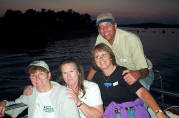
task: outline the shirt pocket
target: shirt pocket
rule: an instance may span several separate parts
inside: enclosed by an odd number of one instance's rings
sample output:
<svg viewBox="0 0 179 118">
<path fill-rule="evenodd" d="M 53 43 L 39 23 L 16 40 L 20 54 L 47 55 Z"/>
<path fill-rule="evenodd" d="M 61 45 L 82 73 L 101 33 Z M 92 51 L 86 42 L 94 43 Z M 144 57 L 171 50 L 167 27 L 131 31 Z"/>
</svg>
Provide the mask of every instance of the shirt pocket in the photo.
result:
<svg viewBox="0 0 179 118">
<path fill-rule="evenodd" d="M 124 55 L 122 56 L 121 56 L 119 60 L 122 65 L 123 66 L 131 70 L 134 70 L 135 68 L 135 62 L 134 64 L 132 56 L 128 55 Z"/>
</svg>

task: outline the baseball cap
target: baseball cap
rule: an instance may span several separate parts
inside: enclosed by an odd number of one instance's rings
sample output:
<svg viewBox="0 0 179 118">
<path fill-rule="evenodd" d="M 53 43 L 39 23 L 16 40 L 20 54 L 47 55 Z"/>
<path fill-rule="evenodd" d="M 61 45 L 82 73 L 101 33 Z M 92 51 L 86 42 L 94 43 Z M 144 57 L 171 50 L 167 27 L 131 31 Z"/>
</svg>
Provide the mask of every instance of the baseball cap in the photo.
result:
<svg viewBox="0 0 179 118">
<path fill-rule="evenodd" d="M 27 68 L 28 71 L 28 68 L 33 66 L 43 68 L 49 71 L 50 73 L 49 67 L 46 62 L 42 60 L 37 60 L 39 61 L 34 61 L 29 64 Z"/>
<path fill-rule="evenodd" d="M 115 21 L 115 20 L 111 13 L 109 12 L 105 12 L 101 13 L 97 16 L 96 25 L 97 27 L 100 23 L 105 22 L 111 22 Z"/>
</svg>

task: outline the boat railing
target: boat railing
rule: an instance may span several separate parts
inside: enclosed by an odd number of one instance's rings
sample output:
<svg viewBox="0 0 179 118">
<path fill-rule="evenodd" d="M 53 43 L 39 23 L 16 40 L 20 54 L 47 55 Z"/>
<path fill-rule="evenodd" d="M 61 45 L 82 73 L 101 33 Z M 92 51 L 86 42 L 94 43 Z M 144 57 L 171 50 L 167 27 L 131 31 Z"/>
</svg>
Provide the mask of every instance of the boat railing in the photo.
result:
<svg viewBox="0 0 179 118">
<path fill-rule="evenodd" d="M 160 81 L 159 84 L 160 82 L 160 87 L 159 88 L 151 87 L 150 91 L 156 92 L 160 94 L 160 95 L 157 99 L 159 103 L 168 107 L 172 107 L 179 108 L 179 106 L 177 105 L 172 105 L 166 104 L 165 99 L 165 95 L 179 98 L 179 93 L 178 93 L 171 91 L 165 90 L 163 87 L 163 79 L 161 75 L 159 70 L 154 70 L 154 72 L 155 76 L 154 76 L 157 81 L 159 80 Z"/>
</svg>

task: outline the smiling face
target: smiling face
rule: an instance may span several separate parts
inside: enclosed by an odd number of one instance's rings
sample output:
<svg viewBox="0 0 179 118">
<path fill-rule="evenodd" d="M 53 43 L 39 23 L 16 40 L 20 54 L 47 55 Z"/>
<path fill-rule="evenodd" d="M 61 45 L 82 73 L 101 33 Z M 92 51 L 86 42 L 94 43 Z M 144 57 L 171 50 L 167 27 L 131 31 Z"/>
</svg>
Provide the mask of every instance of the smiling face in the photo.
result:
<svg viewBox="0 0 179 118">
<path fill-rule="evenodd" d="M 45 71 L 41 69 L 36 69 L 31 72 L 29 72 L 29 77 L 33 86 L 40 92 L 44 92 L 49 90 L 48 89 L 50 88 L 50 83 L 51 73 L 46 70 L 47 71 Z"/>
<path fill-rule="evenodd" d="M 108 52 L 106 51 L 101 50 L 97 50 L 94 52 L 94 56 L 97 67 L 101 69 L 103 71 L 108 69 L 112 66 L 113 66 L 111 57 L 110 56 Z"/>
<path fill-rule="evenodd" d="M 77 86 L 78 86 L 79 77 L 78 79 L 79 75 L 79 73 L 75 64 L 73 63 L 65 63 L 67 64 L 63 64 L 61 67 L 61 69 L 62 75 L 64 80 L 67 85 L 68 86 L 73 88 Z"/>
<path fill-rule="evenodd" d="M 98 27 L 98 31 L 102 37 L 106 39 L 108 42 L 112 44 L 114 40 L 117 27 L 117 24 L 115 23 L 107 22 L 103 22 L 101 23 L 100 23 Z"/>
</svg>

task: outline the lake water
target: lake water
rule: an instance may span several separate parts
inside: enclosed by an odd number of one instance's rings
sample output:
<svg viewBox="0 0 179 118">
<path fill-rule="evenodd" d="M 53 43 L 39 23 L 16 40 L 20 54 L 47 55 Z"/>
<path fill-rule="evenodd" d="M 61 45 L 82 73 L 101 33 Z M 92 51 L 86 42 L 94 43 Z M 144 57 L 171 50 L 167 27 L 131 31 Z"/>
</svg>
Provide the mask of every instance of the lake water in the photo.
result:
<svg viewBox="0 0 179 118">
<path fill-rule="evenodd" d="M 46 48 L 42 49 L 28 51 L 19 52 L 10 50 L 6 52 L 0 53 L 0 100 L 6 99 L 11 100 L 17 97 L 21 94 L 23 89 L 26 85 L 30 84 L 28 77 L 25 72 L 25 69 L 30 62 L 34 60 L 38 60 L 40 59 L 44 60 L 49 64 L 54 80 L 56 79 L 56 71 L 60 62 L 66 58 L 71 57 L 75 57 L 80 63 L 84 68 L 86 75 L 90 66 L 90 51 L 96 39 L 96 35 L 91 35 L 90 37 L 74 39 L 72 40 L 62 40 L 49 43 Z M 178 85 L 179 81 L 179 74 L 178 76 L 179 70 L 179 29 L 153 28 L 154 29 L 132 28 L 122 28 L 131 31 L 135 33 L 140 37 L 144 47 L 144 51 L 147 57 L 151 59 L 152 62 L 155 69 L 159 70 L 162 76 L 165 90 L 173 91 L 179 93 L 179 89 Z"/>
</svg>

